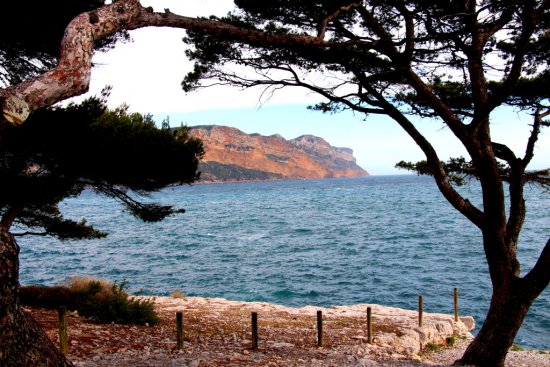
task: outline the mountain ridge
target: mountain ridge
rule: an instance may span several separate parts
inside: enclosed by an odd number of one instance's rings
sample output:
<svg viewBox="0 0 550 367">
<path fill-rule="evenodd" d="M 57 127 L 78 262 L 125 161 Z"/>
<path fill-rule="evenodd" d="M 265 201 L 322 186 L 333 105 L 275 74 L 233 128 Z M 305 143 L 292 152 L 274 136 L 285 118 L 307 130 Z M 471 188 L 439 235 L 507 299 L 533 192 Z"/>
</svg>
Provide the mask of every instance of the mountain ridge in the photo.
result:
<svg viewBox="0 0 550 367">
<path fill-rule="evenodd" d="M 266 136 L 255 133 L 247 134 L 236 128 L 217 125 L 201 125 L 190 127 L 190 134 L 201 139 L 205 149 L 205 155 L 199 167 L 201 173 L 202 181 L 213 182 L 252 181 L 295 179 L 304 179 L 369 176 L 368 172 L 357 165 L 352 149 L 346 148 L 333 147 L 325 139 L 312 135 L 302 135 L 294 139 L 288 140 L 278 134 Z"/>
</svg>

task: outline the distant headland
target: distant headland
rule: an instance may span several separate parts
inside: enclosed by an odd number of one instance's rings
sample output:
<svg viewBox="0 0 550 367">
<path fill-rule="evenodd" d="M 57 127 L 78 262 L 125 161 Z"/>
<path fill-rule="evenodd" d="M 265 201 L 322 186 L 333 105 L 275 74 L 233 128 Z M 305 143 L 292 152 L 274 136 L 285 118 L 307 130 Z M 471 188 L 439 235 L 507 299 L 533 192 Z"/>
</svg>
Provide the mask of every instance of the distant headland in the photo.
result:
<svg viewBox="0 0 550 367">
<path fill-rule="evenodd" d="M 235 128 L 215 125 L 191 127 L 190 134 L 203 140 L 205 149 L 205 155 L 199 167 L 202 182 L 223 182 L 330 178 L 367 176 L 370 174 L 358 165 L 351 149 L 334 147 L 322 138 L 311 135 L 304 135 L 288 141 L 279 135 L 264 136 L 257 134 L 247 134 Z"/>
</svg>

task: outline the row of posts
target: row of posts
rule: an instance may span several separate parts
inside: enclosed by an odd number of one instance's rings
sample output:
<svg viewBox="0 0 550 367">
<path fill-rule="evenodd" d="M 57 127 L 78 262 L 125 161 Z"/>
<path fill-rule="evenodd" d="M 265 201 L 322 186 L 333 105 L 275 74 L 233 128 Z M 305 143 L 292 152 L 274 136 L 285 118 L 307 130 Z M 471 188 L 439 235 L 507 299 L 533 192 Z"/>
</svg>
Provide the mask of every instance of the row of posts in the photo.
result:
<svg viewBox="0 0 550 367">
<path fill-rule="evenodd" d="M 418 301 L 418 326 L 421 327 L 423 326 L 423 296 L 419 294 Z M 459 321 L 458 300 L 458 288 L 454 288 L 454 321 L 457 322 Z"/>
<path fill-rule="evenodd" d="M 68 351 L 67 314 L 66 307 L 61 307 L 59 310 L 59 332 L 60 350 L 62 354 L 66 355 Z M 183 312 L 176 312 L 177 349 L 182 351 L 184 338 L 183 325 Z M 258 349 L 258 316 L 257 312 L 252 312 L 251 317 L 252 343 L 252 349 Z M 322 311 L 318 310 L 317 313 L 317 344 L 319 347 L 323 347 L 323 320 Z M 367 343 L 372 344 L 373 331 L 372 324 L 372 308 L 367 306 Z M 419 295 L 418 300 L 418 326 L 423 327 L 423 299 L 422 295 Z M 454 287 L 454 319 L 457 323 L 459 319 L 458 310 L 458 289 Z"/>
</svg>

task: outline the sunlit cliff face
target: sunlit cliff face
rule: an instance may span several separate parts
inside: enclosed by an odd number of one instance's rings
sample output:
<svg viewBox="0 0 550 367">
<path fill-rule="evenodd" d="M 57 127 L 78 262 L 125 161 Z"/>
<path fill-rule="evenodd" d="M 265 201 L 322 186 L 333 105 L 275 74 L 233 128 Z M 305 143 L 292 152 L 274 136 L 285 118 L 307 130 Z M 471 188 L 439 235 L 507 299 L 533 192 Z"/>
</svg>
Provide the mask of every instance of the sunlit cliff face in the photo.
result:
<svg viewBox="0 0 550 367">
<path fill-rule="evenodd" d="M 191 129 L 191 134 L 203 140 L 206 153 L 203 162 L 216 162 L 235 165 L 240 167 L 278 174 L 287 179 L 342 177 L 368 176 L 367 172 L 357 165 L 351 149 L 333 147 L 323 139 L 310 135 L 305 135 L 292 140 L 286 140 L 281 135 L 264 136 L 256 134 L 246 134 L 239 130 L 234 128 L 219 126 L 206 126 Z"/>
</svg>

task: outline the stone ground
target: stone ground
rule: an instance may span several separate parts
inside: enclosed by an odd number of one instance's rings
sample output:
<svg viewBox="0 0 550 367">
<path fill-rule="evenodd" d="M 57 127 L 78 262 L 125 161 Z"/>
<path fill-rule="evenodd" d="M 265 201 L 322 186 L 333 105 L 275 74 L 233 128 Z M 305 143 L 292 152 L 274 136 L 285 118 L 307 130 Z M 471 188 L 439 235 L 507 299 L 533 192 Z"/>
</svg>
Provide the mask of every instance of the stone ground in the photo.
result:
<svg viewBox="0 0 550 367">
<path fill-rule="evenodd" d="M 417 312 L 373 305 L 339 306 L 326 309 L 310 307 L 296 309 L 264 303 L 250 303 L 192 297 L 177 298 L 159 297 L 154 300 L 161 322 L 154 326 L 118 325 L 114 324 L 100 325 L 94 324 L 75 313 L 69 313 L 69 357 L 77 366 L 86 367 L 139 367 L 276 366 L 355 366 L 359 367 L 450 366 L 461 354 L 471 338 L 469 331 L 473 325 L 471 318 L 463 318 L 464 322 L 455 323 L 450 315 L 424 314 L 424 326 L 417 328 Z M 550 353 L 537 351 L 509 352 L 506 366 L 511 367 L 550 367 Z M 40 309 L 28 309 L 52 339 L 57 344 L 58 323 L 56 311 Z M 182 350 L 176 350 L 176 329 L 175 314 L 178 310 L 184 313 L 184 341 Z M 258 312 L 259 349 L 251 349 L 250 312 Z M 323 347 L 317 347 L 316 310 L 322 310 L 324 320 Z M 370 306 L 373 311 L 373 344 L 367 344 L 366 309 Z M 454 342 L 452 346 L 445 345 L 450 336 Z"/>
</svg>

